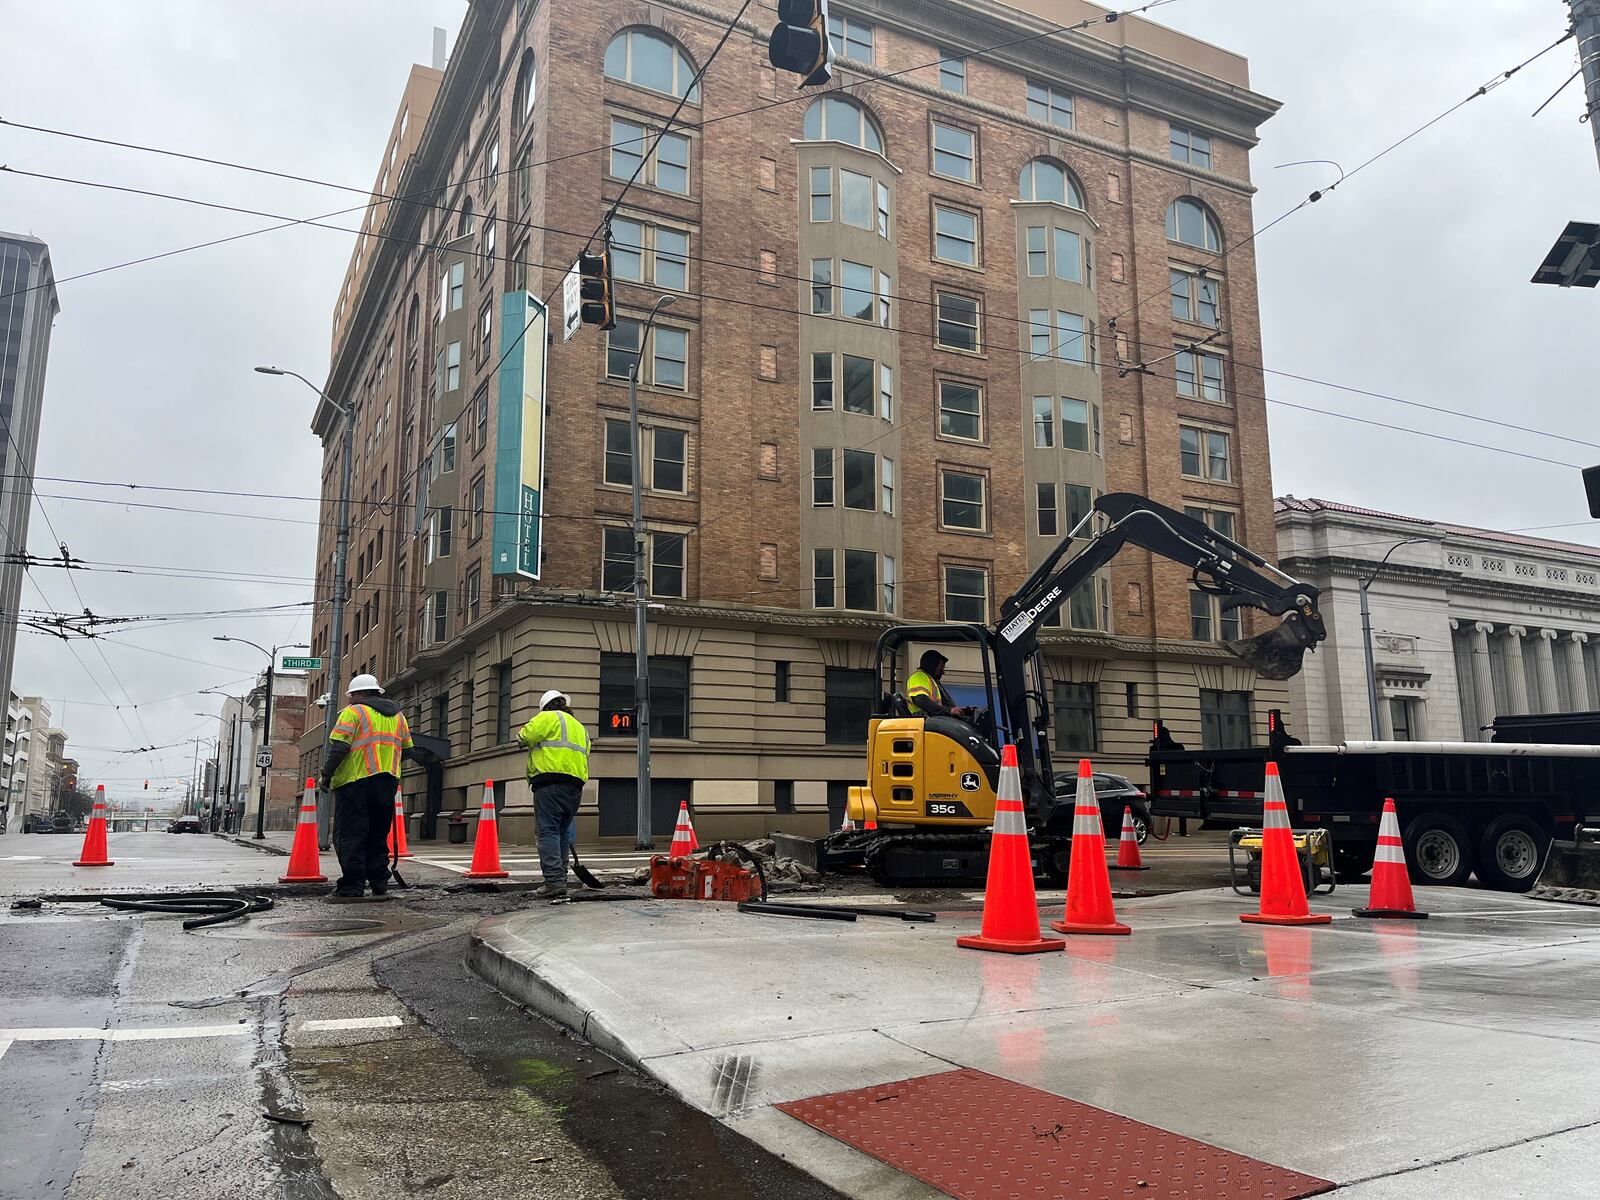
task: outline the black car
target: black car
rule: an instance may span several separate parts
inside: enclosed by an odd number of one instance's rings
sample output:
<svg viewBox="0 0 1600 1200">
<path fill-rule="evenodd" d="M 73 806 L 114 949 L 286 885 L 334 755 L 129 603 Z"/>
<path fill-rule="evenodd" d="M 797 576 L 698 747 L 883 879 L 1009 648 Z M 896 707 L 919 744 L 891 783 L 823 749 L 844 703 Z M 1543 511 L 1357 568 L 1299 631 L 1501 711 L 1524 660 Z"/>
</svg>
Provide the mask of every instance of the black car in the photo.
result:
<svg viewBox="0 0 1600 1200">
<path fill-rule="evenodd" d="M 200 818 L 194 815 L 185 815 L 177 818 L 171 822 L 167 828 L 168 833 L 200 833 L 204 831 Z"/>
<path fill-rule="evenodd" d="M 1094 788 L 1101 807 L 1103 825 L 1108 842 L 1114 842 L 1119 838 L 1125 807 L 1132 810 L 1134 827 L 1138 843 L 1145 844 L 1149 833 L 1150 816 L 1146 794 L 1126 777 L 1106 772 L 1095 772 L 1093 776 Z M 1077 779 L 1075 774 L 1062 773 L 1055 776 L 1055 798 L 1058 803 L 1071 804 L 1076 797 Z"/>
<path fill-rule="evenodd" d="M 23 823 L 23 833 L 55 833 L 54 824 L 50 817 L 42 814 L 29 813 L 25 815 Z"/>
</svg>

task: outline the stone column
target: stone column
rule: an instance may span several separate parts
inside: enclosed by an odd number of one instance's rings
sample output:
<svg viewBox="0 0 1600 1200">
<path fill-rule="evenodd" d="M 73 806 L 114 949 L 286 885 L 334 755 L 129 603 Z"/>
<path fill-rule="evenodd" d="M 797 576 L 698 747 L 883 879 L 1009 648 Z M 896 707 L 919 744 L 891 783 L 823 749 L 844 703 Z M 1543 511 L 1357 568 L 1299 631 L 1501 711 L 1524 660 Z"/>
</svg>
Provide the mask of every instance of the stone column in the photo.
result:
<svg viewBox="0 0 1600 1200">
<path fill-rule="evenodd" d="M 1389 741 L 1394 740 L 1392 700 L 1380 692 L 1378 699 L 1379 729 L 1377 733 L 1378 740 Z"/>
<path fill-rule="evenodd" d="M 1419 741 L 1430 740 L 1427 719 L 1427 700 L 1419 698 L 1413 701 L 1412 705 L 1413 723 L 1413 739 Z"/>
<path fill-rule="evenodd" d="M 1586 633 L 1574 632 L 1563 644 L 1566 655 L 1572 711 L 1586 711 L 1590 708 L 1584 652 L 1584 645 L 1588 639 Z"/>
<path fill-rule="evenodd" d="M 1554 630 L 1541 628 L 1536 646 L 1536 667 L 1540 693 L 1540 712 L 1555 712 L 1559 710 L 1559 692 L 1556 680 L 1553 656 L 1553 643 L 1559 634 Z"/>
<path fill-rule="evenodd" d="M 1471 666 L 1477 719 L 1480 727 L 1491 725 L 1496 715 L 1489 653 L 1488 636 L 1494 629 L 1492 622 L 1475 622 L 1471 636 L 1472 658 Z M 1480 731 L 1475 734 L 1475 740 L 1484 740 L 1485 735 Z"/>
<path fill-rule="evenodd" d="M 1511 714 L 1526 714 L 1532 712 L 1528 693 L 1523 654 L 1522 640 L 1527 634 L 1526 628 L 1514 625 L 1507 628 L 1505 646 L 1509 705 Z"/>
</svg>

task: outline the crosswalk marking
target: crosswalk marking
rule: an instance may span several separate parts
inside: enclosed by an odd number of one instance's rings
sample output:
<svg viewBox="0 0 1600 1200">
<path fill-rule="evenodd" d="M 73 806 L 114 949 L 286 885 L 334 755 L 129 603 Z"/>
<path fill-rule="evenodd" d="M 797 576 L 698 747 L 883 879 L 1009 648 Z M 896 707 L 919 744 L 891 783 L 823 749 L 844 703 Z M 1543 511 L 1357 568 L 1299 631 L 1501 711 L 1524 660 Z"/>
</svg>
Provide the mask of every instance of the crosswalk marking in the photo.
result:
<svg viewBox="0 0 1600 1200">
<path fill-rule="evenodd" d="M 303 1021 L 299 1027 L 302 1032 L 337 1031 L 376 1028 L 391 1028 L 403 1025 L 403 1018 L 396 1015 L 330 1019 L 319 1019 Z"/>
</svg>

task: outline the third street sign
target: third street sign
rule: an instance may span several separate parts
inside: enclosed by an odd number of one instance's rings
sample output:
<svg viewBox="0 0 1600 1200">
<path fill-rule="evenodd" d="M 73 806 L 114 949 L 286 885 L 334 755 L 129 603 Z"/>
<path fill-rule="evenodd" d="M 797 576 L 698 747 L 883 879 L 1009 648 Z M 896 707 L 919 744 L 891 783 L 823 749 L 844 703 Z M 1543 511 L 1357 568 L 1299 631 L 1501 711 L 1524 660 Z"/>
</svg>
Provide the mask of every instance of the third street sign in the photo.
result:
<svg viewBox="0 0 1600 1200">
<path fill-rule="evenodd" d="M 312 671 L 321 669 L 323 660 L 319 657 L 299 657 L 285 656 L 282 660 L 281 669 L 288 671 Z"/>
</svg>

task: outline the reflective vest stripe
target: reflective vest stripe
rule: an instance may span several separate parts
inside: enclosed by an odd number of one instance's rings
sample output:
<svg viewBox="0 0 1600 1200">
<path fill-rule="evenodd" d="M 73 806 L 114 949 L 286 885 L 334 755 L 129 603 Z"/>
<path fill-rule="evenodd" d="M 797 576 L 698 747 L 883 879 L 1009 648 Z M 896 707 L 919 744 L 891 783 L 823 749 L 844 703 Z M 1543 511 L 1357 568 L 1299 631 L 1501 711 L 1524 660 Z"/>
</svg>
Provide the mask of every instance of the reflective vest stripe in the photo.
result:
<svg viewBox="0 0 1600 1200">
<path fill-rule="evenodd" d="M 585 744 L 578 743 L 570 740 L 567 735 L 567 726 L 568 714 L 558 711 L 557 715 L 561 733 L 556 737 L 544 739 L 536 743 L 530 749 L 537 747 L 546 747 L 566 749 L 587 754 L 589 747 Z"/>
</svg>

